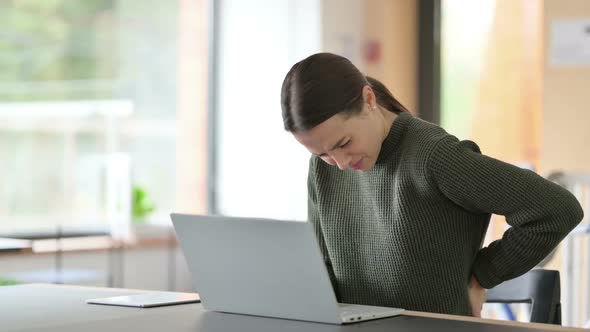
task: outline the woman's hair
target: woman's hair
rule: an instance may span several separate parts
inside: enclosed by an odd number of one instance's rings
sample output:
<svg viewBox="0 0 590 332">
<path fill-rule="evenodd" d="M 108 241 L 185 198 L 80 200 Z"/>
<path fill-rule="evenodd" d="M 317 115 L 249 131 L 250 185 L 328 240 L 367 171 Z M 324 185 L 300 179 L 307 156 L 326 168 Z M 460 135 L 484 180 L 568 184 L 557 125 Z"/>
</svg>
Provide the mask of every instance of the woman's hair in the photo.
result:
<svg viewBox="0 0 590 332">
<path fill-rule="evenodd" d="M 290 132 L 299 132 L 309 130 L 335 115 L 340 113 L 350 116 L 361 113 L 363 101 L 362 89 L 367 85 L 373 89 L 379 105 L 394 113 L 407 112 L 407 110 L 382 83 L 375 79 L 364 75 L 347 59 L 341 56 L 329 53 L 319 53 L 308 57 L 294 65 L 287 74 L 283 82 L 281 93 L 281 103 L 283 120 L 285 129 Z"/>
</svg>

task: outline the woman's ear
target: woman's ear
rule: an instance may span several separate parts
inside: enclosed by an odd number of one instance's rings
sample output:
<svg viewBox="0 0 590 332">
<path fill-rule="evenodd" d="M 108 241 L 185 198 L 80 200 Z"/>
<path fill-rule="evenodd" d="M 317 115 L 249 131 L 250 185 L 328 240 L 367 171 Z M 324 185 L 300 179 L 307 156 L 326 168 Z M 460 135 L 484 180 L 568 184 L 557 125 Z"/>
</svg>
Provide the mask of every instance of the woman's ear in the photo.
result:
<svg viewBox="0 0 590 332">
<path fill-rule="evenodd" d="M 362 92 L 364 103 L 368 104 L 369 105 L 369 109 L 374 110 L 377 108 L 377 104 L 376 97 L 373 90 L 372 89 L 369 85 L 365 85 L 363 88 Z"/>
</svg>

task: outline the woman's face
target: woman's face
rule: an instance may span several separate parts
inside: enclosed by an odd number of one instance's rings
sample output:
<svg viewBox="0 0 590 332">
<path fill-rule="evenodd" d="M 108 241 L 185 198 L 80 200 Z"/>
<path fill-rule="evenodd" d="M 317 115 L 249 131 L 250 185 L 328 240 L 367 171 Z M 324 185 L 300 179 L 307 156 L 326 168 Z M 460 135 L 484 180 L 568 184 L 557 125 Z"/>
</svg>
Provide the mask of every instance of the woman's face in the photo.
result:
<svg viewBox="0 0 590 332">
<path fill-rule="evenodd" d="M 359 114 L 349 117 L 339 114 L 333 116 L 310 130 L 303 132 L 293 133 L 294 137 L 312 153 L 320 157 L 324 162 L 337 167 L 341 170 L 352 169 L 365 172 L 370 170 L 375 164 L 379 154 L 384 137 L 383 117 L 379 109 L 363 102 L 363 109 Z"/>
</svg>

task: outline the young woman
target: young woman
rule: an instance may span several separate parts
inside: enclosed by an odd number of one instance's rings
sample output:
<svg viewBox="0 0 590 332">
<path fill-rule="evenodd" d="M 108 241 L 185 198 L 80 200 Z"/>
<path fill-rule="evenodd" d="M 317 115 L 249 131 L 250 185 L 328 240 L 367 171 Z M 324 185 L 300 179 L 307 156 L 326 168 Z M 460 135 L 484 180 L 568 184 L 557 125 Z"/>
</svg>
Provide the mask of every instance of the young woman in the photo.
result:
<svg viewBox="0 0 590 332">
<path fill-rule="evenodd" d="M 439 127 L 411 115 L 380 82 L 364 75 L 347 59 L 334 54 L 320 53 L 311 56 L 294 65 L 284 79 L 281 94 L 281 105 L 285 129 L 312 153 L 308 177 L 309 201 L 308 219 L 315 226 L 318 240 L 335 290 L 340 302 L 394 307 L 431 312 L 479 316 L 485 297 L 485 290 L 524 273 L 537 265 L 582 219 L 584 213 L 576 198 L 564 189 L 534 173 L 483 155 L 475 143 L 459 140 Z M 511 226 L 501 239 L 481 249 L 491 214 L 504 215 Z"/>
</svg>

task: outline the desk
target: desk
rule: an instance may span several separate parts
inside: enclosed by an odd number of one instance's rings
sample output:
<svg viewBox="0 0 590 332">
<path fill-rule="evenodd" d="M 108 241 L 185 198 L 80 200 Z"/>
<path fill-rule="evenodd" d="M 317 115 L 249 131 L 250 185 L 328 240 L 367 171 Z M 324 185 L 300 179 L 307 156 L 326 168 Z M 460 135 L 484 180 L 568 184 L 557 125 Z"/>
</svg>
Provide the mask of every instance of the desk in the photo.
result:
<svg viewBox="0 0 590 332">
<path fill-rule="evenodd" d="M 28 253 L 32 252 L 32 246 L 31 241 L 25 240 L 8 238 L 0 237 L 0 254 L 3 253 L 26 252 Z"/>
<path fill-rule="evenodd" d="M 451 331 L 469 332 L 476 331 L 528 332 L 535 331 L 589 331 L 542 324 L 506 322 L 465 317 L 414 312 L 410 311 L 401 316 L 340 326 L 334 325 L 203 311 L 201 304 L 189 304 L 146 309 L 93 305 L 86 304 L 85 299 L 140 293 L 144 291 L 118 289 L 38 284 L 0 287 L 0 328 L 3 332 L 18 331 L 69 332 L 117 332 L 139 331 L 143 332 L 158 331 L 199 332 L 216 331 L 264 332 L 279 331 L 306 331 L 321 332 L 352 331 L 362 332 Z"/>
<path fill-rule="evenodd" d="M 73 226 L 67 226 L 45 227 L 40 226 L 30 229 L 19 229 L 0 233 L 0 237 L 28 240 L 59 239 L 66 238 L 81 237 L 104 236 L 111 236 L 108 226 L 102 225 L 75 225 Z"/>
</svg>

